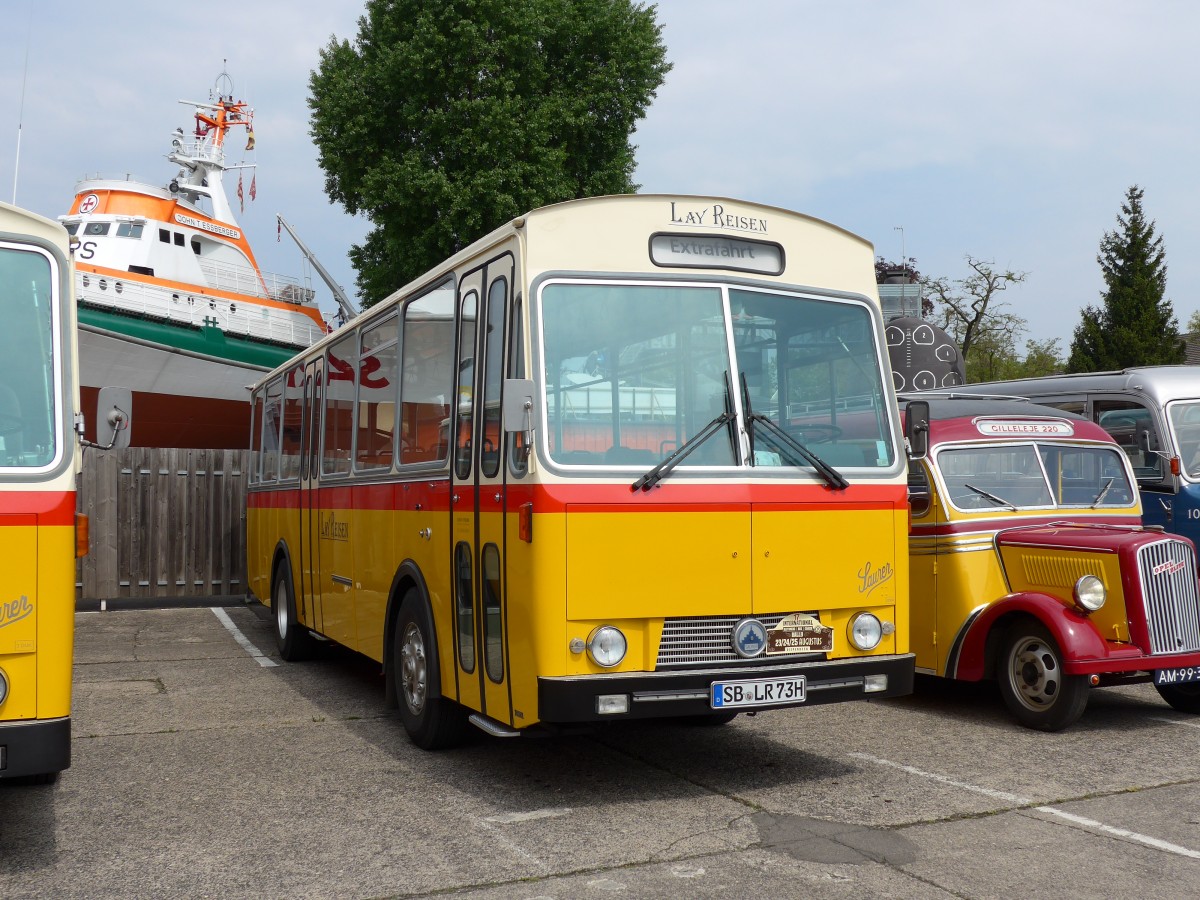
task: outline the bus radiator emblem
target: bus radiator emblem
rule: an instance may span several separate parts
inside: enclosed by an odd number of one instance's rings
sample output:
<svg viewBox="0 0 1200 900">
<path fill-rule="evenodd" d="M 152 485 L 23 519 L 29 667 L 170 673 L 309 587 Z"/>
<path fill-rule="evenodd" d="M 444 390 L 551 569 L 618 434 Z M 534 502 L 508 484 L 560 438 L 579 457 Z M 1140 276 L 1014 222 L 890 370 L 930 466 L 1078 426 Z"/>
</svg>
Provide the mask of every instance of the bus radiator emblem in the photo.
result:
<svg viewBox="0 0 1200 900">
<path fill-rule="evenodd" d="M 766 641 L 766 630 L 761 622 L 753 618 L 748 618 L 740 621 L 736 624 L 732 632 L 731 643 L 735 651 L 740 657 L 748 659 L 757 657 L 762 654 Z"/>
</svg>

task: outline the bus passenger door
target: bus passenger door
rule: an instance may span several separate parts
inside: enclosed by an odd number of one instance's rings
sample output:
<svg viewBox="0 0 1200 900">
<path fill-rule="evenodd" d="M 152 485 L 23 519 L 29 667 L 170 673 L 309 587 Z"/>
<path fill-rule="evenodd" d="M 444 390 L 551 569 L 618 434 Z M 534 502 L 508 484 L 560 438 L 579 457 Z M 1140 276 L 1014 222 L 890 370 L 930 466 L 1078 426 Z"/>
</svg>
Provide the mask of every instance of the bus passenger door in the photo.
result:
<svg viewBox="0 0 1200 900">
<path fill-rule="evenodd" d="M 296 562 L 300 581 L 295 585 L 297 613 L 303 623 L 314 630 L 323 631 L 323 624 L 321 616 L 319 534 L 319 483 L 322 392 L 324 360 L 319 358 L 310 362 L 305 371 L 305 408 L 307 417 L 304 424 L 300 478 L 300 538 L 299 557 Z"/>
<path fill-rule="evenodd" d="M 506 255 L 465 276 L 459 285 L 458 326 L 458 383 L 452 473 L 452 562 L 454 574 L 455 649 L 460 702 L 498 721 L 512 725 L 507 646 L 505 541 L 506 509 L 505 445 L 501 428 L 501 392 L 505 370 L 505 332 L 513 272 L 512 257 Z"/>
</svg>

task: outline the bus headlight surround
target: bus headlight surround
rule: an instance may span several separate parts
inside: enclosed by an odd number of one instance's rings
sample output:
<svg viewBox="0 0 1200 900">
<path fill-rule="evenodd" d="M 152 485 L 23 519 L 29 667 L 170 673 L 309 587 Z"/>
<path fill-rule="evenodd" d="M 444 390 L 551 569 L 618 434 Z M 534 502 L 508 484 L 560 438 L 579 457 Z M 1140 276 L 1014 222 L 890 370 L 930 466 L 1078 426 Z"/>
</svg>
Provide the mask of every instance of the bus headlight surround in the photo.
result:
<svg viewBox="0 0 1200 900">
<path fill-rule="evenodd" d="M 865 612 L 860 612 L 851 618 L 848 629 L 848 636 L 852 645 L 859 650 L 866 651 L 875 649 L 883 638 L 883 625 L 875 615 Z"/>
<path fill-rule="evenodd" d="M 1090 612 L 1096 611 L 1103 607 L 1106 601 L 1107 592 L 1103 581 L 1097 576 L 1090 574 L 1079 577 L 1074 586 L 1073 593 L 1075 603 L 1083 609 Z"/>
<path fill-rule="evenodd" d="M 0 706 L 2 706 L 7 698 L 9 691 L 9 685 L 6 673 L 0 667 Z"/>
<path fill-rule="evenodd" d="M 627 641 L 622 632 L 614 626 L 602 625 L 594 629 L 589 635 L 586 646 L 588 655 L 595 664 L 604 668 L 611 668 L 619 664 L 623 659 L 627 650 Z"/>
</svg>

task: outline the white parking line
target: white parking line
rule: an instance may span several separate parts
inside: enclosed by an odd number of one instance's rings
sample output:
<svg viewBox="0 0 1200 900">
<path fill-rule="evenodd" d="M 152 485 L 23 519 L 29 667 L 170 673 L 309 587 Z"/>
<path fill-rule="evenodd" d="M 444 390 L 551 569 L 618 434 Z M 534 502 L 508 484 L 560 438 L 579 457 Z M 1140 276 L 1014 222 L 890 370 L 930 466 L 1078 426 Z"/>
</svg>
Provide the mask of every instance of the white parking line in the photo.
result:
<svg viewBox="0 0 1200 900">
<path fill-rule="evenodd" d="M 279 664 L 264 655 L 256 646 L 251 643 L 234 623 L 223 608 L 216 607 L 210 607 L 218 619 L 231 634 L 239 645 L 262 667 L 274 667 Z"/>
<path fill-rule="evenodd" d="M 951 786 L 1022 806 L 1031 807 L 1036 811 L 1055 816 L 1077 825 L 1143 844 L 1156 849 L 1193 859 L 1200 859 L 1200 852 L 1132 831 L 1115 827 L 1048 806 L 1032 806 L 1036 801 L 1005 792 L 969 784 L 935 773 L 924 771 L 911 766 L 861 753 L 849 753 L 850 757 L 899 770 Z"/>
</svg>

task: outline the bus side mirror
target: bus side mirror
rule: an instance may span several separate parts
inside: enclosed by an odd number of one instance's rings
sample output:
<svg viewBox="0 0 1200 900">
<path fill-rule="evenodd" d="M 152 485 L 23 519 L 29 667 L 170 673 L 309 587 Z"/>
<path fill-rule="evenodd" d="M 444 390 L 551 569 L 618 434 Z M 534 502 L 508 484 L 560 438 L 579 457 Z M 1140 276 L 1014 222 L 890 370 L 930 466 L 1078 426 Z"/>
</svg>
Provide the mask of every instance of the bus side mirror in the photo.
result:
<svg viewBox="0 0 1200 900">
<path fill-rule="evenodd" d="M 927 401 L 915 400 L 907 403 L 905 425 L 905 438 L 908 445 L 909 459 L 916 460 L 924 459 L 928 452 L 929 432 L 929 405 Z"/>
<path fill-rule="evenodd" d="M 115 387 L 104 387 L 99 390 L 96 413 L 96 423 L 97 445 L 99 449 L 124 449 L 130 445 L 131 431 L 132 392 L 129 388 Z"/>
<path fill-rule="evenodd" d="M 1155 449 L 1152 445 L 1151 432 L 1147 429 L 1137 431 L 1137 442 L 1140 450 L 1144 452 L 1150 452 Z"/>
<path fill-rule="evenodd" d="M 534 425 L 536 418 L 536 395 L 533 381 L 529 379 L 505 379 L 503 387 L 502 421 L 505 432 L 523 434 L 523 439 L 519 446 L 527 457 L 532 446 Z"/>
</svg>

